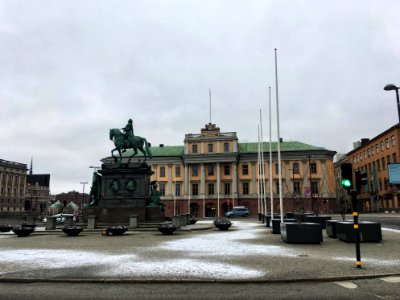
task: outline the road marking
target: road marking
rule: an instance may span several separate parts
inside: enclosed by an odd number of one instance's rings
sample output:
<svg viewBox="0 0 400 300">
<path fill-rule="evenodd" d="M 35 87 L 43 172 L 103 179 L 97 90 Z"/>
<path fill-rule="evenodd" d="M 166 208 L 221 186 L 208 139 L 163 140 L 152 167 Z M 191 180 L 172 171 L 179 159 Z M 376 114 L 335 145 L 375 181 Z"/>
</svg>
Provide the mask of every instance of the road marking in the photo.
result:
<svg viewBox="0 0 400 300">
<path fill-rule="evenodd" d="M 400 283 L 400 277 L 385 277 L 383 278 L 380 279 L 386 282 L 393 283 Z"/>
<path fill-rule="evenodd" d="M 359 287 L 355 284 L 351 282 L 334 282 L 337 284 L 348 289 L 355 289 Z"/>
</svg>

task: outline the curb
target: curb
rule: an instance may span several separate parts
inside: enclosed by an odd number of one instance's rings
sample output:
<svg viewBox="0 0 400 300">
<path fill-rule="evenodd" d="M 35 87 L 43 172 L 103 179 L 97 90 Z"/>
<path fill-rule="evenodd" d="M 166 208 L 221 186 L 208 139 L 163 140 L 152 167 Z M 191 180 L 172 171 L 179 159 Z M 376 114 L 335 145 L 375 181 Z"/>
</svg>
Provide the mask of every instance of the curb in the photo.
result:
<svg viewBox="0 0 400 300">
<path fill-rule="evenodd" d="M 173 283 L 210 284 L 208 283 L 225 284 L 276 284 L 287 283 L 310 282 L 333 282 L 337 281 L 360 280 L 381 278 L 385 277 L 400 276 L 400 273 L 388 273 L 386 274 L 356 275 L 340 276 L 316 278 L 281 279 L 262 279 L 234 280 L 212 279 L 187 279 L 183 278 L 171 279 L 129 279 L 107 278 L 98 278 L 100 279 L 88 278 L 26 278 L 0 277 L 0 283 L 86 283 L 129 284 L 149 283 L 168 284 Z"/>
</svg>

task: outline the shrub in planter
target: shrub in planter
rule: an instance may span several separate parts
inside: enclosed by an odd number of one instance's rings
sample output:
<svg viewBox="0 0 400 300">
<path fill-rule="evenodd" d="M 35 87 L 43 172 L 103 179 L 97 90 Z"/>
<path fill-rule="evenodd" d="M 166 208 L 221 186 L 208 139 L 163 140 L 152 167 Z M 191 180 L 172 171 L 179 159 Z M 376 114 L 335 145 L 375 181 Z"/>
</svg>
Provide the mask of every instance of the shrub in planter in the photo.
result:
<svg viewBox="0 0 400 300">
<path fill-rule="evenodd" d="M 214 222 L 214 226 L 221 230 L 225 231 L 229 229 L 230 228 L 232 224 L 231 221 L 224 219 L 216 219 Z"/>
<path fill-rule="evenodd" d="M 177 228 L 174 224 L 170 223 L 163 223 L 158 226 L 158 230 L 165 235 L 172 235 L 175 231 Z"/>
<path fill-rule="evenodd" d="M 197 221 L 197 219 L 193 218 L 190 219 L 190 224 L 192 224 L 192 225 L 196 223 Z"/>
<path fill-rule="evenodd" d="M 83 228 L 81 227 L 75 226 L 69 225 L 71 226 L 66 226 L 62 228 L 63 232 L 65 233 L 69 236 L 76 236 L 80 234 L 81 231 L 82 233 Z"/>
</svg>

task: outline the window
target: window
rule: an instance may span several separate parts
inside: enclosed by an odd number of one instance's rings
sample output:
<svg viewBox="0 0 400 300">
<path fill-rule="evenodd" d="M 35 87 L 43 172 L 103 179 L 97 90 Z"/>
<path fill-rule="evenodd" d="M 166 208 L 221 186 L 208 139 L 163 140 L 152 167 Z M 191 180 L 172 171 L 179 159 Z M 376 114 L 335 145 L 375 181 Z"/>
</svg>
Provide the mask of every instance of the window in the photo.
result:
<svg viewBox="0 0 400 300">
<path fill-rule="evenodd" d="M 278 163 L 275 163 L 275 174 L 279 174 L 279 167 Z"/>
<path fill-rule="evenodd" d="M 395 146 L 395 136 L 391 136 L 391 140 L 392 146 Z"/>
<path fill-rule="evenodd" d="M 213 144 L 208 144 L 208 152 L 210 153 L 214 152 L 213 149 Z"/>
<path fill-rule="evenodd" d="M 224 143 L 223 146 L 224 152 L 229 152 L 229 143 Z"/>
<path fill-rule="evenodd" d="M 208 195 L 213 195 L 215 194 L 214 187 L 214 183 L 208 183 Z"/>
<path fill-rule="evenodd" d="M 243 182 L 243 187 L 242 185 L 243 189 L 243 193 L 244 195 L 248 195 L 249 193 L 249 182 Z"/>
<path fill-rule="evenodd" d="M 381 170 L 380 164 L 380 160 L 379 159 L 375 162 L 377 162 L 377 167 L 379 173 Z"/>
<path fill-rule="evenodd" d="M 181 173 L 181 166 L 177 166 L 179 165 L 175 166 L 175 175 L 176 177 L 180 177 Z"/>
<path fill-rule="evenodd" d="M 160 167 L 160 177 L 165 177 L 165 167 Z"/>
<path fill-rule="evenodd" d="M 373 156 L 374 155 L 374 151 L 375 149 L 373 145 L 371 148 L 371 152 Z"/>
<path fill-rule="evenodd" d="M 383 156 L 381 159 L 382 166 L 382 170 L 385 170 L 386 168 L 385 159 Z"/>
<path fill-rule="evenodd" d="M 369 148 L 367 151 L 368 155 L 366 156 L 370 157 L 371 153 Z"/>
<path fill-rule="evenodd" d="M 226 195 L 230 195 L 231 193 L 231 186 L 229 182 L 225 182 L 227 183 L 224 183 L 224 194 Z"/>
<path fill-rule="evenodd" d="M 212 164 L 208 164 L 208 176 L 213 176 L 214 174 L 214 166 Z"/>
<path fill-rule="evenodd" d="M 198 145 L 196 144 L 192 144 L 192 153 L 198 153 Z"/>
<path fill-rule="evenodd" d="M 314 163 L 311 163 L 311 172 L 312 174 L 316 174 L 317 172 L 317 165 L 314 161 Z"/>
<path fill-rule="evenodd" d="M 277 194 L 278 192 L 279 194 L 279 181 L 277 181 L 279 180 L 275 181 L 275 188 L 277 189 L 275 189 Z"/>
<path fill-rule="evenodd" d="M 379 153 L 379 148 L 378 144 L 375 145 L 376 153 Z"/>
<path fill-rule="evenodd" d="M 293 170 L 293 174 L 299 174 L 299 164 L 298 162 L 294 162 L 292 166 Z"/>
<path fill-rule="evenodd" d="M 384 149 L 383 141 L 381 141 L 380 144 L 381 151 L 385 150 Z"/>
<path fill-rule="evenodd" d="M 193 183 L 192 186 L 192 195 L 194 195 L 194 196 L 198 195 L 198 185 L 197 183 Z"/>
<path fill-rule="evenodd" d="M 243 164 L 242 167 L 242 175 L 248 175 L 248 174 L 249 169 L 248 171 L 248 165 L 247 164 Z"/>
<path fill-rule="evenodd" d="M 319 192 L 318 186 L 318 182 L 316 181 L 312 181 L 311 184 L 311 193 L 314 194 L 318 194 Z"/>
<path fill-rule="evenodd" d="M 164 183 L 160 183 L 159 186 L 160 196 L 165 196 L 165 185 Z"/>
<path fill-rule="evenodd" d="M 197 177 L 198 175 L 198 166 L 197 165 L 193 165 L 192 168 L 192 176 Z"/>
<path fill-rule="evenodd" d="M 392 163 L 390 161 L 390 155 L 387 155 L 386 160 L 387 158 L 387 164 L 388 164 Z"/>
<path fill-rule="evenodd" d="M 294 194 L 300 194 L 301 192 L 301 186 L 299 181 L 294 181 L 293 184 L 293 190 Z"/>
<path fill-rule="evenodd" d="M 397 162 L 396 153 L 393 153 L 392 156 L 393 163 L 396 163 Z"/>
<path fill-rule="evenodd" d="M 389 145 L 390 147 L 389 142 L 389 138 L 387 138 L 385 139 L 386 149 L 389 149 Z"/>
<path fill-rule="evenodd" d="M 175 194 L 176 196 L 180 196 L 181 194 L 181 183 L 175 183 Z"/>
<path fill-rule="evenodd" d="M 230 165 L 228 164 L 224 164 L 224 175 L 230 175 Z"/>
</svg>

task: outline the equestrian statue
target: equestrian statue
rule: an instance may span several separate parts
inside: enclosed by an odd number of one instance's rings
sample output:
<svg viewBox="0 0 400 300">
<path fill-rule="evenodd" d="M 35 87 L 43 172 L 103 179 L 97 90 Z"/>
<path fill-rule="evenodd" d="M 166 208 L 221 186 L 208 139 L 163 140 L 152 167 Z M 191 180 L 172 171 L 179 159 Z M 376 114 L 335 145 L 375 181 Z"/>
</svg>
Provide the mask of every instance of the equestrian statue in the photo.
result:
<svg viewBox="0 0 400 300">
<path fill-rule="evenodd" d="M 114 141 L 115 148 L 111 151 L 111 155 L 116 163 L 121 164 L 122 157 L 122 153 L 126 152 L 129 149 L 133 149 L 133 154 L 129 156 L 128 165 L 130 162 L 131 158 L 138 154 L 138 150 L 143 153 L 144 157 L 144 162 L 146 162 L 147 158 L 152 158 L 152 156 L 150 148 L 151 144 L 144 138 L 133 134 L 133 130 L 132 119 L 129 119 L 127 124 L 124 128 L 120 129 L 116 128 L 110 129 L 109 136 L 110 140 Z M 113 152 L 118 151 L 119 156 L 115 156 Z"/>
</svg>

